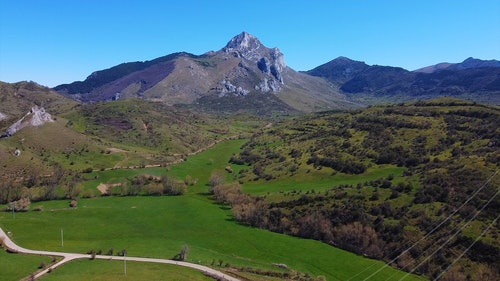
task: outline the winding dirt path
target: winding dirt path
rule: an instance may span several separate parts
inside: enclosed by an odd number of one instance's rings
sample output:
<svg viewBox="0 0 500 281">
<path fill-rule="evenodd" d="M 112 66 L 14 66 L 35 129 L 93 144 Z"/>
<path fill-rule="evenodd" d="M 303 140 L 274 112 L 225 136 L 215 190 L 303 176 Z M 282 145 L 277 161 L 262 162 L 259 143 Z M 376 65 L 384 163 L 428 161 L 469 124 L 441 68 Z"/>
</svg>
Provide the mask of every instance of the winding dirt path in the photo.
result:
<svg viewBox="0 0 500 281">
<path fill-rule="evenodd" d="M 10 251 L 19 253 L 63 257 L 63 259 L 49 266 L 45 269 L 38 272 L 34 275 L 35 279 L 39 278 L 50 271 L 70 261 L 77 259 L 89 259 L 90 255 L 86 254 L 59 252 L 34 250 L 26 249 L 15 244 L 4 231 L 0 228 L 0 241 L 3 241 L 3 246 Z M 211 268 L 201 265 L 185 262 L 177 261 L 166 259 L 147 258 L 137 257 L 123 257 L 100 255 L 96 255 L 95 259 L 112 260 L 123 260 L 125 259 L 129 261 L 159 263 L 177 265 L 192 268 L 198 270 L 228 281 L 241 281 L 238 279 Z"/>
</svg>

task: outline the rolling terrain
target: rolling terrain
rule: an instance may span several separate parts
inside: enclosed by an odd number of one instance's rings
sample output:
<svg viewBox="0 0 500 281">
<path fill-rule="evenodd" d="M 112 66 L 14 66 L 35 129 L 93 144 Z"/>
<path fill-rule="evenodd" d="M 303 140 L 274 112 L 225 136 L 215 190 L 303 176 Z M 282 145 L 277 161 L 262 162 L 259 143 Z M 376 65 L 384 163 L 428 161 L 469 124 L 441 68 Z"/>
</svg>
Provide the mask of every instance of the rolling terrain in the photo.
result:
<svg viewBox="0 0 500 281">
<path fill-rule="evenodd" d="M 292 274 L 302 280 L 314 280 L 321 275 L 328 280 L 361 280 L 385 265 L 381 262 L 353 254 L 310 239 L 300 239 L 238 224 L 231 217 L 231 210 L 224 205 L 216 204 L 208 193 L 208 185 L 211 173 L 224 171 L 231 154 L 238 152 L 245 140 L 233 140 L 219 144 L 213 148 L 188 158 L 188 160 L 168 168 L 162 167 L 128 170 L 112 170 L 91 172 L 86 183 L 95 189 L 98 182 L 119 182 L 123 180 L 122 173 L 132 174 L 165 175 L 181 179 L 198 178 L 197 183 L 187 186 L 187 192 L 181 196 L 107 196 L 100 198 L 79 198 L 77 208 L 68 208 L 69 200 L 58 200 L 33 202 L 30 211 L 16 213 L 14 218 L 10 212 L 0 212 L 0 224 L 5 231 L 11 231 L 13 241 L 26 248 L 85 253 L 93 250 L 104 254 L 110 252 L 115 256 L 124 249 L 132 256 L 174 258 L 185 244 L 190 248 L 187 261 L 213 267 L 228 273 L 232 272 L 251 280 L 267 280 L 266 274 Z M 106 267 L 94 260 L 82 261 L 79 266 L 62 267 L 50 273 L 49 279 L 68 274 L 74 276 L 90 276 L 85 268 L 97 269 L 94 274 L 109 274 L 122 277 L 123 269 L 105 260 Z M 401 278 L 405 273 L 389 267 L 383 269 L 377 279 Z M 136 267 L 136 270 L 145 270 L 144 276 L 159 276 L 146 267 Z M 225 181 L 232 182 L 233 175 L 225 172 Z M 61 225 L 64 229 L 64 246 L 61 247 Z M 411 275 L 406 280 L 420 280 L 417 276 Z M 286 264 L 287 270 L 272 264 Z M 359 275 L 359 268 L 371 268 Z M 118 274 L 105 268 L 119 269 Z M 138 276 L 137 271 L 129 276 Z"/>
<path fill-rule="evenodd" d="M 240 170 L 238 178 L 241 185 L 214 189 L 214 193 L 218 199 L 231 205 L 236 219 L 249 225 L 295 236 L 316 239 L 340 248 L 383 260 L 406 271 L 417 272 L 436 278 L 446 270 L 445 280 L 485 279 L 494 280 L 499 278 L 500 241 L 498 236 L 499 192 L 500 181 L 499 174 L 500 112 L 498 107 L 451 99 L 441 99 L 418 103 L 368 108 L 357 112 L 333 113 L 327 112 L 285 121 L 254 135 L 238 155 L 231 157 L 231 163 L 249 166 Z M 245 195 L 240 189 L 255 196 Z"/>
<path fill-rule="evenodd" d="M 500 68 L 497 61 L 484 61 L 470 58 L 461 63 L 444 63 L 412 72 L 398 67 L 372 66 L 342 56 L 307 72 L 298 72 L 286 65 L 283 53 L 277 48 L 267 48 L 253 35 L 243 32 L 230 40 L 223 48 L 200 55 L 179 52 L 148 61 L 126 63 L 92 73 L 87 79 L 49 89 L 34 82 L 0 83 L 0 182 L 1 226 L 14 230 L 16 241 L 27 247 L 58 250 L 61 224 L 68 228 L 67 248 L 76 252 L 103 249 L 128 249 L 133 255 L 174 258 L 184 244 L 191 247 L 190 261 L 219 268 L 244 279 L 261 280 L 265 274 L 304 280 L 376 280 L 434 278 L 442 280 L 500 280 L 499 199 L 500 131 Z M 83 275 L 81 266 L 75 265 L 54 279 Z M 33 265 L 34 259 L 16 259 L 26 271 Z M 104 265 L 95 263 L 93 267 L 107 275 Z M 153 271 L 159 268 L 136 266 L 137 270 Z"/>
<path fill-rule="evenodd" d="M 1 190 L 1 201 L 19 199 L 24 188 L 35 187 L 36 192 L 31 195 L 34 200 L 56 198 L 54 191 L 64 179 L 71 180 L 91 171 L 125 167 L 143 167 L 149 165 L 158 166 L 180 161 L 188 155 L 204 149 L 226 139 L 239 138 L 265 123 L 257 118 L 249 118 L 244 115 L 235 115 L 230 118 L 224 115 L 217 116 L 139 99 L 131 99 L 121 100 L 110 103 L 105 102 L 86 104 L 76 102 L 35 83 L 22 82 L 15 84 L 2 83 L 2 102 L 0 108 L 5 117 L 0 122 L 2 131 L 0 140 Z M 51 115 L 51 121 L 38 126 L 30 125 L 22 128 L 12 135 L 3 133 L 24 116 L 29 116 L 35 106 Z"/>
</svg>

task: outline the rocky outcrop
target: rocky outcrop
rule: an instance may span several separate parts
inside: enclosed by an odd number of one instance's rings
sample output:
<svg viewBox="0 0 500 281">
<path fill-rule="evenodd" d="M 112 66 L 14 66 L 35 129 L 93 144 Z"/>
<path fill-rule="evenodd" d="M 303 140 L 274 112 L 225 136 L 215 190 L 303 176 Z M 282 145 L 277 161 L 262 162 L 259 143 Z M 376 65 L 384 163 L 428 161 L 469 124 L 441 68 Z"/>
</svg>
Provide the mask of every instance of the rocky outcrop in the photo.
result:
<svg viewBox="0 0 500 281">
<path fill-rule="evenodd" d="M 255 86 L 255 90 L 266 93 L 269 92 L 278 92 L 281 90 L 280 83 L 275 80 L 271 79 L 263 78 L 263 80 L 259 84 Z"/>
<path fill-rule="evenodd" d="M 54 122 L 51 115 L 45 111 L 43 107 L 34 106 L 28 113 L 19 120 L 9 127 L 0 137 L 8 137 L 13 135 L 17 132 L 23 128 L 30 126 L 41 126 L 48 122 Z"/>
<path fill-rule="evenodd" d="M 7 119 L 7 115 L 1 112 L 0 113 L 0 121 Z"/>
<path fill-rule="evenodd" d="M 260 71 L 266 75 L 266 80 L 275 80 L 284 85 L 283 75 L 282 74 L 286 68 L 286 64 L 284 60 L 284 56 L 278 48 L 267 48 L 254 36 L 246 32 L 242 32 L 242 33 L 232 38 L 222 50 L 225 54 L 230 54 L 236 57 L 245 59 L 256 65 Z M 262 87 L 262 84 L 268 84 L 266 81 L 262 80 L 261 85 L 254 87 L 257 89 L 262 89 L 263 92 L 273 91 L 274 92 L 278 91 L 282 88 L 273 86 L 271 87 Z"/>
<path fill-rule="evenodd" d="M 240 86 L 236 86 L 231 83 L 232 82 L 225 80 L 221 80 L 223 81 L 219 82 L 219 87 L 216 89 L 219 90 L 219 97 L 223 97 L 227 95 L 228 94 L 233 94 L 239 96 L 246 96 L 249 92 L 249 91 L 244 89 Z"/>
</svg>

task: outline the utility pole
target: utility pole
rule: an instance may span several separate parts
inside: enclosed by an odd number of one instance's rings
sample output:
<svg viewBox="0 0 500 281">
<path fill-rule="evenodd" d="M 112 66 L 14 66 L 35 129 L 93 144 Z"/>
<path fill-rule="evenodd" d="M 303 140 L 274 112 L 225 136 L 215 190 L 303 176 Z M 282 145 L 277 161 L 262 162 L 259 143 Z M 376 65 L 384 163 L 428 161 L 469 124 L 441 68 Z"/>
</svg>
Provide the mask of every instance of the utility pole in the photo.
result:
<svg viewBox="0 0 500 281">
<path fill-rule="evenodd" d="M 63 232 L 63 228 L 61 228 L 61 247 L 65 246 L 64 245 Z"/>
<path fill-rule="evenodd" d="M 128 274 L 126 272 L 126 257 L 127 251 L 125 250 L 123 251 L 124 261 L 124 275 Z"/>
<path fill-rule="evenodd" d="M 15 202 L 11 202 L 12 214 L 13 218 L 15 218 Z"/>
</svg>

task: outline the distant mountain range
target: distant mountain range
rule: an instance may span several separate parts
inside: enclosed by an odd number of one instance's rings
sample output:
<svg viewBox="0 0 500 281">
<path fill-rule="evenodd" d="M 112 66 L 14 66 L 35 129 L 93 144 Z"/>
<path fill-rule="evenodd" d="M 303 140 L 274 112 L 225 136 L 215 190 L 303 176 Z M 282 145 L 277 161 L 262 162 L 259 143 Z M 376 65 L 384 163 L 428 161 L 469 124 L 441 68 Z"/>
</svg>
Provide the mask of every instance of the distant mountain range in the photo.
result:
<svg viewBox="0 0 500 281">
<path fill-rule="evenodd" d="M 484 60 L 476 59 L 471 57 L 460 63 L 441 63 L 434 65 L 415 70 L 414 72 L 425 73 L 431 73 L 442 70 L 461 70 L 465 69 L 486 68 L 484 67 L 491 68 L 496 68 L 500 67 L 500 61 L 494 60 Z"/>
<path fill-rule="evenodd" d="M 500 104 L 500 61 L 493 60 L 487 61 L 471 58 L 467 59 L 461 63 L 452 64 L 448 63 L 442 63 L 417 70 L 412 72 L 399 67 L 368 65 L 363 62 L 354 61 L 344 57 L 340 57 L 304 73 L 327 79 L 331 83 L 338 85 L 341 92 L 347 94 L 350 100 L 368 103 L 408 101 L 422 99 L 429 99 L 441 96 L 451 96 L 495 104 Z"/>
<path fill-rule="evenodd" d="M 53 90 L 84 102 L 106 101 L 134 97 L 163 102 L 170 105 L 181 104 L 221 111 L 251 111 L 261 114 L 268 114 L 272 112 L 307 112 L 336 109 L 354 108 L 369 104 L 390 103 L 432 98 L 440 96 L 450 96 L 495 104 L 500 104 L 500 62 L 496 60 L 487 61 L 471 58 L 459 63 L 442 63 L 413 71 L 409 71 L 398 67 L 370 65 L 344 57 L 340 57 L 308 71 L 298 72 L 287 66 L 283 55 L 278 48 L 267 48 L 254 35 L 244 32 L 232 38 L 221 50 L 200 55 L 195 55 L 183 52 L 172 54 L 149 61 L 124 63 L 107 69 L 94 72 L 84 80 L 57 86 Z"/>
</svg>

